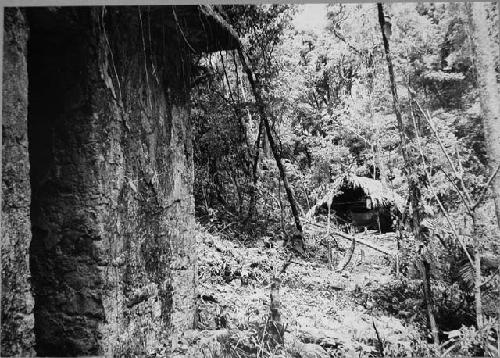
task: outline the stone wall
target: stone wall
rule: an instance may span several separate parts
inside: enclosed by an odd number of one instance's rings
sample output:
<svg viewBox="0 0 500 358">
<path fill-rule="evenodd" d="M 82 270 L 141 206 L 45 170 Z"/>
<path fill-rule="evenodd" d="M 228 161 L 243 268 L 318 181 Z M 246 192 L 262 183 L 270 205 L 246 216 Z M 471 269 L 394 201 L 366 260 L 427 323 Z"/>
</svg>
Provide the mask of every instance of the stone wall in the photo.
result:
<svg viewBox="0 0 500 358">
<path fill-rule="evenodd" d="M 27 296 L 18 298 L 26 314 L 26 338 L 10 340 L 26 342 L 27 352 L 33 347 L 29 324 L 33 325 L 27 280 L 27 249 L 30 238 L 28 215 L 29 202 L 28 167 L 30 163 L 32 241 L 30 251 L 30 262 L 34 300 L 34 329 L 37 355 L 62 356 L 100 354 L 108 355 L 166 353 L 175 333 L 193 327 L 195 314 L 195 255 L 192 142 L 189 109 L 189 85 L 193 51 L 207 45 L 208 39 L 193 36 L 193 21 L 209 21 L 196 7 L 120 7 L 32 8 L 26 10 L 31 35 L 26 49 L 27 28 L 18 9 L 19 30 L 12 27 L 10 36 L 20 44 L 10 47 L 5 66 L 17 85 L 4 91 L 4 103 L 16 103 L 16 107 L 4 106 L 4 112 L 11 116 L 13 133 L 4 132 L 4 209 L 16 222 L 16 231 L 23 224 L 23 233 L 13 232 L 10 246 L 19 245 L 10 253 L 17 259 L 10 269 L 14 274 L 8 296 L 20 287 Z M 10 175 L 5 165 L 10 144 L 18 149 L 12 151 L 12 163 L 18 163 Z M 26 112 L 28 119 L 29 163 L 27 159 Z M 17 321 L 9 319 L 1 327 Z"/>
<path fill-rule="evenodd" d="M 3 87 L 2 130 L 2 246 L 2 296 L 1 303 L 2 307 L 1 356 L 17 355 L 28 356 L 33 353 L 34 340 L 33 329 L 33 298 L 30 291 L 29 254 L 29 247 L 31 239 L 31 231 L 29 218 L 30 204 L 29 166 L 27 124 L 28 85 L 26 56 L 27 52 L 28 28 L 24 13 L 18 9 L 6 8 L 4 22 Z"/>
</svg>

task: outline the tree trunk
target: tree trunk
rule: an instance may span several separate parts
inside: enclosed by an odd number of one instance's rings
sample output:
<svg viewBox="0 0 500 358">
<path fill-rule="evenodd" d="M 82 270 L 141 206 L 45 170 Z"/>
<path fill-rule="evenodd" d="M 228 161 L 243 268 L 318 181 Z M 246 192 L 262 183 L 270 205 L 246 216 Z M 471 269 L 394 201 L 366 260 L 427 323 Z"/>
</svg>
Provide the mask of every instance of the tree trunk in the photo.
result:
<svg viewBox="0 0 500 358">
<path fill-rule="evenodd" d="M 257 190 L 256 185 L 257 187 L 258 175 L 258 165 L 260 154 L 260 146 L 263 129 L 263 124 L 262 119 L 259 123 L 259 127 L 258 134 L 255 145 L 255 152 L 253 160 L 252 171 L 252 184 L 249 203 L 248 214 L 246 219 L 247 223 L 251 221 L 256 212 Z"/>
<path fill-rule="evenodd" d="M 475 299 L 476 317 L 476 322 L 478 329 L 482 328 L 484 323 L 482 310 L 481 289 L 481 280 L 482 282 L 481 276 L 480 261 L 481 263 L 480 256 L 480 251 L 476 246 L 474 249 L 474 295 Z"/>
<path fill-rule="evenodd" d="M 238 47 L 238 53 L 244 69 L 247 75 L 256 101 L 260 116 L 266 131 L 268 140 L 280 174 L 284 186 L 294 219 L 295 225 L 298 233 L 294 235 L 292 245 L 300 250 L 303 250 L 303 231 L 298 206 L 293 192 L 287 178 L 285 169 L 282 162 L 278 147 L 272 135 L 271 126 L 267 116 L 265 104 L 260 92 L 260 84 L 255 82 L 258 80 L 253 76 L 253 72 L 248 65 L 242 48 Z"/>
<path fill-rule="evenodd" d="M 412 165 L 406 149 L 406 140 L 403 121 L 401 112 L 399 102 L 393 66 L 390 52 L 388 39 L 385 32 L 385 21 L 383 7 L 381 3 L 377 3 L 379 22 L 382 34 L 384 47 L 390 80 L 390 86 L 393 99 L 393 107 L 397 119 L 401 146 L 402 155 L 405 163 L 405 167 L 404 171 L 408 181 L 410 199 L 413 211 L 413 232 L 416 240 L 427 246 L 427 240 L 421 229 L 421 214 L 420 202 L 421 196 L 418 183 L 409 173 L 412 169 L 408 170 Z M 424 299 L 426 304 L 429 326 L 432 333 L 434 344 L 439 345 L 438 329 L 435 321 L 432 294 L 430 283 L 430 266 L 426 258 L 422 256 L 423 266 L 422 276 L 424 288 Z"/>
<path fill-rule="evenodd" d="M 326 235 L 327 243 L 327 253 L 328 265 L 329 269 L 332 269 L 333 265 L 332 260 L 332 256 L 331 239 L 330 235 L 331 215 L 331 203 L 332 202 L 328 201 L 327 206 L 327 237 Z"/>
<path fill-rule="evenodd" d="M 281 280 L 277 274 L 272 277 L 270 297 L 270 316 L 267 329 L 269 333 L 271 340 L 271 345 L 280 344 L 281 346 L 284 342 L 284 326 L 281 319 L 280 311 L 281 307 L 280 294 Z"/>
<path fill-rule="evenodd" d="M 474 295 L 476 315 L 476 323 L 478 329 L 482 328 L 484 323 L 484 319 L 482 306 L 481 289 L 482 280 L 481 269 L 481 234 L 478 228 L 477 216 L 475 207 L 470 215 L 472 222 L 473 250 L 473 262 L 474 264 L 472 268 L 474 273 Z M 486 349 L 488 341 L 484 343 L 486 343 L 485 348 Z"/>
<path fill-rule="evenodd" d="M 487 9 L 488 3 L 474 2 L 470 4 L 469 18 L 473 36 L 473 47 L 480 99 L 481 109 L 483 117 L 484 131 L 489 168 L 492 174 L 500 164 L 500 100 L 498 84 L 496 79 L 495 60 L 495 55 L 494 50 L 498 51 L 493 40 L 489 35 L 487 16 Z M 483 323 L 481 308 L 480 295 L 480 274 L 480 253 L 476 244 L 474 255 L 477 255 L 475 271 L 475 287 L 477 323 L 479 329 Z M 492 181 L 492 189 L 494 197 L 496 215 L 498 228 L 500 228 L 500 175 L 496 175 Z M 500 320 L 500 308 L 498 314 Z M 500 338 L 498 345 L 500 349 Z M 496 4 L 500 5 L 500 1 Z"/>
<path fill-rule="evenodd" d="M 497 350 L 499 357 L 500 355 L 500 304 L 497 304 Z M 497 16 L 499 27 L 498 31 L 499 37 L 500 35 L 500 0 L 498 0 L 497 3 L 497 12 L 498 12 Z M 498 201 L 496 201 L 496 209 L 497 223 L 500 230 L 500 217 L 499 206 L 497 205 Z M 499 281 L 498 288 L 498 301 L 496 302 L 500 302 L 500 283 Z M 498 194 L 500 190 L 499 190 L 498 186 L 494 187 L 494 192 Z M 498 270 L 500 273 L 500 263 L 498 266 Z"/>
<path fill-rule="evenodd" d="M 495 55 L 493 51 L 498 50 L 493 40 L 489 35 L 487 16 L 487 7 L 490 3 L 482 2 L 471 2 L 471 13 L 469 12 L 473 38 L 473 48 L 475 55 L 478 85 L 479 92 L 484 124 L 484 132 L 486 143 L 486 148 L 490 170 L 493 173 L 500 164 L 500 100 L 498 84 L 496 79 L 495 62 Z M 492 182 L 497 220 L 497 223 L 500 229 L 500 175 L 496 175 Z"/>
<path fill-rule="evenodd" d="M 438 330 L 433 310 L 433 305 L 434 307 L 432 293 L 430 283 L 430 264 L 426 258 L 423 258 L 423 273 L 424 295 L 426 299 L 426 307 L 428 320 L 428 324 L 430 328 L 434 343 L 437 345 L 439 344 L 439 339 Z"/>
</svg>

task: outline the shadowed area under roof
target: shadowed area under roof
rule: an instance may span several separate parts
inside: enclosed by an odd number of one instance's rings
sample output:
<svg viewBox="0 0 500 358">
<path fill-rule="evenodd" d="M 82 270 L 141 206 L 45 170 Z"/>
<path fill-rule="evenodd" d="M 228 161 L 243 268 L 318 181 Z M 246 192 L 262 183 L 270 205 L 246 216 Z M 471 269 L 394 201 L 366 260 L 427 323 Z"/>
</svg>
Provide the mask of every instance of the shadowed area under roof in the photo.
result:
<svg viewBox="0 0 500 358">
<path fill-rule="evenodd" d="M 311 208 L 307 214 L 307 218 L 314 216 L 319 208 L 325 206 L 332 205 L 335 198 L 342 194 L 346 190 L 358 188 L 362 190 L 365 196 L 371 200 L 373 208 L 388 207 L 394 205 L 400 212 L 403 211 L 404 203 L 404 199 L 399 195 L 384 185 L 381 181 L 365 177 L 361 177 L 350 174 L 347 174 L 334 181 L 330 186 L 326 194 Z"/>
</svg>

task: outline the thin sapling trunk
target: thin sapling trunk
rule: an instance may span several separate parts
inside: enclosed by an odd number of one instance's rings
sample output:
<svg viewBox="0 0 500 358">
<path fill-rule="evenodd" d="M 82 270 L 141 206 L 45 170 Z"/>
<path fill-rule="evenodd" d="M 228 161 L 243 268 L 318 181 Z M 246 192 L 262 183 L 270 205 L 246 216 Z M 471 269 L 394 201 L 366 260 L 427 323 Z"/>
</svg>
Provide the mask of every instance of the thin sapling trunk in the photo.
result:
<svg viewBox="0 0 500 358">
<path fill-rule="evenodd" d="M 257 105 L 260 117 L 264 125 L 269 143 L 279 171 L 288 200 L 289 201 L 297 232 L 292 238 L 292 246 L 299 251 L 304 251 L 303 234 L 303 230 L 300 218 L 299 207 L 287 177 L 285 168 L 281 160 L 281 156 L 279 152 L 278 147 L 272 135 L 272 129 L 267 114 L 266 106 L 262 97 L 260 89 L 261 87 L 248 64 L 245 55 L 241 46 L 237 48 L 240 60 L 249 80 Z"/>
<path fill-rule="evenodd" d="M 400 108 L 393 66 L 389 46 L 389 42 L 386 33 L 386 25 L 384 12 L 382 3 L 377 3 L 379 23 L 383 40 L 385 55 L 389 73 L 391 94 L 393 98 L 393 106 L 397 121 L 399 131 L 402 155 L 406 166 L 405 172 L 408 182 L 409 192 L 413 215 L 413 232 L 416 240 L 427 246 L 427 240 L 421 229 L 420 204 L 421 196 L 417 180 L 412 176 L 408 170 L 411 163 L 406 147 L 407 143 L 405 135 L 404 126 L 402 115 Z M 439 346 L 439 339 L 437 326 L 435 321 L 431 287 L 430 284 L 430 266 L 426 258 L 422 254 L 422 275 L 424 290 L 424 298 L 426 305 L 428 320 L 434 343 Z"/>
</svg>

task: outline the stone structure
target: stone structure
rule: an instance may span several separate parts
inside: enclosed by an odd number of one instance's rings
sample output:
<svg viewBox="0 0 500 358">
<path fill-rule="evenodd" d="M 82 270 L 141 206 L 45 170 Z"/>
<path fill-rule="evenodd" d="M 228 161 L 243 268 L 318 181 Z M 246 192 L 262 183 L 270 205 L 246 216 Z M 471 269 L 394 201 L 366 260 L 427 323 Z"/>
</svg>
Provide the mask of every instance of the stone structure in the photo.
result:
<svg viewBox="0 0 500 358">
<path fill-rule="evenodd" d="M 28 105 L 28 79 L 26 55 L 27 51 L 28 29 L 25 18 L 20 12 L 6 9 L 4 22 L 3 83 L 2 130 L 2 238 L 1 245 L 2 279 L 1 354 L 2 356 L 15 355 L 32 355 L 34 346 L 33 324 L 34 326 L 33 308 L 34 304 L 29 281 L 29 247 L 31 239 L 30 208 L 30 189 L 27 121 Z"/>
<path fill-rule="evenodd" d="M 2 251 L 2 356 L 38 354 L 44 356 L 153 354 L 170 345 L 169 341 L 175 333 L 193 326 L 195 314 L 195 256 L 192 152 L 189 110 L 189 85 L 193 70 L 193 56 L 202 52 L 234 48 L 237 40 L 211 8 L 205 6 L 105 7 L 5 9 L 3 104 Z"/>
</svg>

